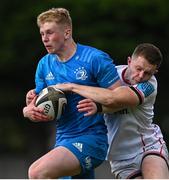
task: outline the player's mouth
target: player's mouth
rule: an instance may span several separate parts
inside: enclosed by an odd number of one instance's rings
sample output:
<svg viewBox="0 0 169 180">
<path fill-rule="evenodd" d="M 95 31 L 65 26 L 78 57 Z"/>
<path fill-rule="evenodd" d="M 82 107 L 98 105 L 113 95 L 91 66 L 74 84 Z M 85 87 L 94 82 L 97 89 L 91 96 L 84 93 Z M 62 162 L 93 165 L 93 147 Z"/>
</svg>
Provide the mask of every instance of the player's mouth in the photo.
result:
<svg viewBox="0 0 169 180">
<path fill-rule="evenodd" d="M 46 45 L 44 46 L 48 49 L 52 48 L 52 46 L 48 45 Z"/>
<path fill-rule="evenodd" d="M 141 81 L 140 77 L 139 79 L 136 79 L 134 80 L 136 84 L 141 82 Z"/>
<path fill-rule="evenodd" d="M 44 47 L 48 50 L 46 51 L 50 51 L 54 48 L 52 46 L 48 45 L 47 45 Z"/>
</svg>

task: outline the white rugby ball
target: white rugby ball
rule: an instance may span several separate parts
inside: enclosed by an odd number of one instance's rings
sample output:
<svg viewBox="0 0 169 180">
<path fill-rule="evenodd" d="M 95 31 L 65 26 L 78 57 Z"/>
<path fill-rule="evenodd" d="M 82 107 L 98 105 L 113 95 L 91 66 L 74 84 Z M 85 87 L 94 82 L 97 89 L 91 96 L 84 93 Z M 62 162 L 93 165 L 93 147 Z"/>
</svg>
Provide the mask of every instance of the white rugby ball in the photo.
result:
<svg viewBox="0 0 169 180">
<path fill-rule="evenodd" d="M 64 111 L 65 107 L 67 103 L 67 100 L 64 93 L 60 90 L 53 87 L 48 87 L 46 88 L 45 88 L 40 92 L 38 97 L 35 103 L 35 106 L 39 107 L 43 109 L 44 109 L 44 114 L 46 114 L 52 120 L 56 119 L 56 120 L 60 119 L 60 118 Z"/>
</svg>

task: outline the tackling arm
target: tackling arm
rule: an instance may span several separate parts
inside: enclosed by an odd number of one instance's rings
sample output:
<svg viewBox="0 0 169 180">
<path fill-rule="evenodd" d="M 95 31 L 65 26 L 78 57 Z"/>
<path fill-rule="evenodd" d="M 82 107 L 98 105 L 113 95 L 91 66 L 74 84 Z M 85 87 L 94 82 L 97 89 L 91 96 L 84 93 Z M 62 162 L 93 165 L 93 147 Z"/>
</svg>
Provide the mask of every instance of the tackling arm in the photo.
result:
<svg viewBox="0 0 169 180">
<path fill-rule="evenodd" d="M 90 99 L 103 105 L 102 108 L 104 113 L 105 112 L 114 112 L 128 107 L 132 107 L 136 106 L 140 103 L 140 99 L 138 94 L 133 89 L 135 88 L 125 86 L 121 86 L 116 88 L 113 90 L 97 87 L 86 86 L 70 83 L 71 84 L 66 84 L 56 85 L 56 87 L 61 89 L 64 90 L 71 91 L 85 97 Z"/>
<path fill-rule="evenodd" d="M 117 88 L 113 90 L 101 88 L 86 86 L 73 85 L 72 91 L 81 95 L 87 98 L 89 98 L 98 103 L 102 104 L 102 108 L 103 112 L 115 112 L 123 109 L 129 107 L 133 107 L 137 106 L 140 102 L 140 100 L 139 96 L 131 87 L 123 86 L 117 87 Z"/>
<path fill-rule="evenodd" d="M 122 86 L 110 92 L 111 96 L 111 97 L 107 104 L 103 104 L 102 107 L 102 111 L 105 113 L 115 112 L 126 108 L 129 107 L 135 107 L 141 103 L 140 96 L 138 93 L 136 93 L 135 89 L 132 87 L 124 86 Z"/>
</svg>

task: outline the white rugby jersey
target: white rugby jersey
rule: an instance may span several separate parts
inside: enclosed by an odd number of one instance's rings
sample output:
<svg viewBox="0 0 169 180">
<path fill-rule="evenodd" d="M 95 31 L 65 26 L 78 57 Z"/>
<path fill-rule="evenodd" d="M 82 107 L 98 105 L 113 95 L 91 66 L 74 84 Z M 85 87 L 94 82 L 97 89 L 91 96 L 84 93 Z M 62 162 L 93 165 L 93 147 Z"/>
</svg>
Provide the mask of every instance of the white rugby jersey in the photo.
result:
<svg viewBox="0 0 169 180">
<path fill-rule="evenodd" d="M 157 82 L 155 76 L 151 76 L 153 77 L 147 82 L 140 83 L 135 85 L 132 85 L 132 89 L 136 92 L 140 100 L 140 105 L 134 108 L 128 108 L 120 111 L 113 114 L 106 114 L 105 119 L 108 129 L 108 138 L 110 146 L 108 152 L 108 160 L 122 160 L 131 158 L 135 156 L 139 153 L 149 150 L 154 150 L 153 147 L 154 144 L 160 144 L 164 143 L 163 136 L 160 129 L 158 125 L 153 124 L 153 120 L 154 112 L 153 112 L 155 100 L 157 92 Z M 119 75 L 123 83 L 123 85 L 130 86 L 124 79 L 124 74 L 127 67 L 126 65 L 121 65 L 117 67 Z"/>
</svg>

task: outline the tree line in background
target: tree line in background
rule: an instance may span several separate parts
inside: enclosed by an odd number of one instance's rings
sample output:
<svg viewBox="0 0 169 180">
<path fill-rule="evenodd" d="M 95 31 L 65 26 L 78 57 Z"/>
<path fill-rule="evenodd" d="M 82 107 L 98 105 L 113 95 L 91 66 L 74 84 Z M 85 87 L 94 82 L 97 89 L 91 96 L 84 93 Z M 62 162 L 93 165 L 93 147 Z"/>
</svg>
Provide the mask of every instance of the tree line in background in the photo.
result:
<svg viewBox="0 0 169 180">
<path fill-rule="evenodd" d="M 39 60 L 46 52 L 45 48 L 43 47 L 36 22 L 37 15 L 43 11 L 53 7 L 64 7 L 69 10 L 73 21 L 73 36 L 76 42 L 93 46 L 103 50 L 110 54 L 116 64 L 126 64 L 127 58 L 133 51 L 136 45 L 143 42 L 149 42 L 154 44 L 161 49 L 164 59 L 157 78 L 159 83 L 157 100 L 155 107 L 155 120 L 162 128 L 166 140 L 169 144 L 169 115 L 167 103 L 168 97 L 167 89 L 165 84 L 167 81 L 167 72 L 169 69 L 169 48 L 168 44 L 169 36 L 169 1 L 165 0 L 160 1 L 158 0 L 149 1 L 145 0 L 81 0 L 53 0 L 37 1 L 31 0 L 27 1 L 15 0 L 11 1 L 7 0 L 1 2 L 0 11 L 1 32 L 0 55 L 0 76 L 1 80 L 0 97 L 0 106 L 1 110 L 0 119 L 0 153 L 7 153 L 35 153 L 36 150 L 40 153 L 46 150 L 53 141 L 49 141 L 53 130 L 54 122 L 44 123 L 33 123 L 23 117 L 22 110 L 25 104 L 25 95 L 28 90 L 34 87 L 34 76 L 37 64 Z"/>
</svg>

